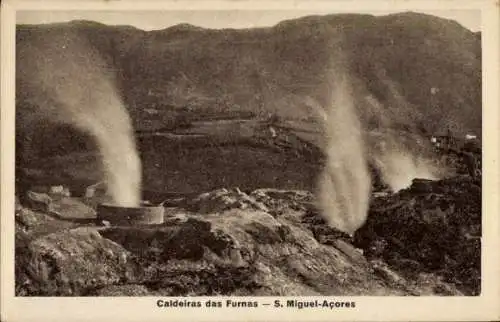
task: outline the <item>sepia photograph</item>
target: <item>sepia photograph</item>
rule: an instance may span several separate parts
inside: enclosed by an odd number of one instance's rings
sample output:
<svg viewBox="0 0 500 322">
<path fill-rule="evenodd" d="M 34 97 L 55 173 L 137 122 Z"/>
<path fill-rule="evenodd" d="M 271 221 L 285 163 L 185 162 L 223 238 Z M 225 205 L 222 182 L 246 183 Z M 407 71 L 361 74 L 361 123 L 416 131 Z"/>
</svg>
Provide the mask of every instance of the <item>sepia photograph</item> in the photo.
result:
<svg viewBox="0 0 500 322">
<path fill-rule="evenodd" d="M 15 10 L 12 56 L 12 154 L 11 207 L 1 213 L 11 222 L 13 295 L 16 299 L 148 297 L 150 310 L 199 309 L 238 314 L 253 308 L 274 313 L 361 310 L 362 297 L 465 298 L 480 300 L 485 291 L 484 254 L 485 216 L 498 215 L 484 210 L 486 196 L 483 177 L 485 149 L 499 122 L 484 128 L 485 110 L 496 106 L 485 106 L 484 13 L 481 6 L 424 8 L 358 7 L 308 6 L 230 7 L 183 7 L 124 10 L 102 1 L 103 8 L 24 8 Z M 2 164 L 8 158 L 2 147 Z"/>
</svg>

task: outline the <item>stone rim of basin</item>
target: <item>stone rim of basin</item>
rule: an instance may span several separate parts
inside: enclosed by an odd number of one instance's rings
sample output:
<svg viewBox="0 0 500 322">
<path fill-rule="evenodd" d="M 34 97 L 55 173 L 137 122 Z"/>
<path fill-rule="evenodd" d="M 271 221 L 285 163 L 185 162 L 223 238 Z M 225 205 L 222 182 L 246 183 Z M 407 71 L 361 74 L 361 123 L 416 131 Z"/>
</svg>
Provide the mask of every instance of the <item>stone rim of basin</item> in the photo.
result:
<svg viewBox="0 0 500 322">
<path fill-rule="evenodd" d="M 164 208 L 162 204 L 156 205 L 144 202 L 141 202 L 141 205 L 136 207 L 127 207 L 117 205 L 110 203 L 100 203 L 97 207 L 97 218 L 99 222 L 106 221 L 111 225 L 147 225 L 162 224 L 164 221 Z"/>
</svg>

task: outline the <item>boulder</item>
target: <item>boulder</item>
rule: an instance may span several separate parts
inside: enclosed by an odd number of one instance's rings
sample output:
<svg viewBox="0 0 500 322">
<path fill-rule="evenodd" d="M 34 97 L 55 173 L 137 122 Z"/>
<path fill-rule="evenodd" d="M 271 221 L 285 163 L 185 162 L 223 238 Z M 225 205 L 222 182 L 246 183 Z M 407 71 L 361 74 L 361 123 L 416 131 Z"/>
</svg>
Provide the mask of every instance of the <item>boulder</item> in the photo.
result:
<svg viewBox="0 0 500 322">
<path fill-rule="evenodd" d="M 48 296 L 74 296 L 83 295 L 96 288 L 119 283 L 125 283 L 134 277 L 134 265 L 129 263 L 130 253 L 121 246 L 101 236 L 95 228 L 82 227 L 58 231 L 38 238 L 16 241 L 16 294 L 21 295 Z"/>
</svg>

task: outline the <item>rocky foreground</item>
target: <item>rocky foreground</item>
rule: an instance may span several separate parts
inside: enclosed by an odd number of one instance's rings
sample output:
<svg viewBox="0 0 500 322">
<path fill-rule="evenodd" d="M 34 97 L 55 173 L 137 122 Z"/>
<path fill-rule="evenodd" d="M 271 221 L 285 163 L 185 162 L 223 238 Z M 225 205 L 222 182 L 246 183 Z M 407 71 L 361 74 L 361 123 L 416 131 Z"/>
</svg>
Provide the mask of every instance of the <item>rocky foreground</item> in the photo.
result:
<svg viewBox="0 0 500 322">
<path fill-rule="evenodd" d="M 346 295 L 476 295 L 480 294 L 481 204 L 480 178 L 464 175 L 440 181 L 415 180 L 411 187 L 396 194 L 374 193 L 368 222 L 352 238 L 328 227 L 315 209 L 313 195 L 308 191 L 265 189 L 243 192 L 236 188 L 215 190 L 196 196 L 173 199 L 166 203 L 165 224 L 137 227 L 115 227 L 96 222 L 94 208 L 88 198 L 67 197 L 59 191 L 32 194 L 27 206 L 16 205 L 15 223 L 16 233 L 16 296 L 131 296 L 154 295 L 170 296 L 225 295 L 241 296 Z"/>
</svg>

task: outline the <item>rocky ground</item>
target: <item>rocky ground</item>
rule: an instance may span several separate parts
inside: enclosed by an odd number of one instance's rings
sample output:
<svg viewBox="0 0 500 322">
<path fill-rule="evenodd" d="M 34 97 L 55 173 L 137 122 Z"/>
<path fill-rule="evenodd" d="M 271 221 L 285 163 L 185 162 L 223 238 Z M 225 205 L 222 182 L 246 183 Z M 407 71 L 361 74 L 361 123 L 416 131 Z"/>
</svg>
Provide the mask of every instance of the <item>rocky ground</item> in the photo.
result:
<svg viewBox="0 0 500 322">
<path fill-rule="evenodd" d="M 165 223 L 160 225 L 129 227 L 110 226 L 97 222 L 93 202 L 89 198 L 65 196 L 65 189 L 31 192 L 22 205 L 17 202 L 15 218 L 16 256 L 16 296 L 130 296 L 153 295 L 173 296 L 220 295 L 271 295 L 275 296 L 308 295 L 478 295 L 480 291 L 481 207 L 481 178 L 477 171 L 470 175 L 464 174 L 440 181 L 414 180 L 412 187 L 394 194 L 379 193 L 373 194 L 368 221 L 352 238 L 328 227 L 315 209 L 313 194 L 302 190 L 258 189 L 244 192 L 237 188 L 219 189 L 197 195 L 172 198 L 165 203 Z"/>
</svg>

